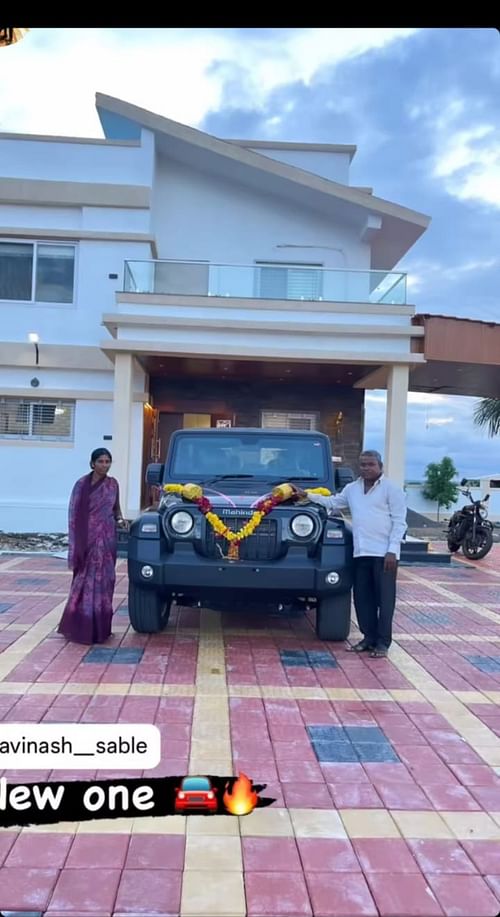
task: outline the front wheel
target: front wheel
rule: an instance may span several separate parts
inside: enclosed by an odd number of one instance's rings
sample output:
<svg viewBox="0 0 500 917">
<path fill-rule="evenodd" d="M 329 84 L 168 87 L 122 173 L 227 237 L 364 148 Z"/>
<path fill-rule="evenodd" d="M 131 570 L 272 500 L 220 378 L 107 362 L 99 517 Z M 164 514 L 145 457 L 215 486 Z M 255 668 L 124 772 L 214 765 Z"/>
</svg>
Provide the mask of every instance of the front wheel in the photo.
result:
<svg viewBox="0 0 500 917">
<path fill-rule="evenodd" d="M 491 549 L 493 542 L 493 535 L 490 529 L 481 526 L 476 529 L 475 538 L 470 532 L 465 538 L 462 546 L 463 554 L 468 558 L 472 560 L 478 560 L 484 558 Z"/>
<path fill-rule="evenodd" d="M 129 618 L 134 630 L 139 633 L 160 633 L 166 626 L 168 621 L 172 599 L 171 595 L 142 588 L 133 582 L 129 582 L 128 601 Z"/>
<path fill-rule="evenodd" d="M 318 600 L 316 615 L 316 634 L 319 639 L 337 642 L 347 640 L 350 632 L 351 620 L 351 593 L 347 592 L 337 596 L 332 596 Z"/>
</svg>

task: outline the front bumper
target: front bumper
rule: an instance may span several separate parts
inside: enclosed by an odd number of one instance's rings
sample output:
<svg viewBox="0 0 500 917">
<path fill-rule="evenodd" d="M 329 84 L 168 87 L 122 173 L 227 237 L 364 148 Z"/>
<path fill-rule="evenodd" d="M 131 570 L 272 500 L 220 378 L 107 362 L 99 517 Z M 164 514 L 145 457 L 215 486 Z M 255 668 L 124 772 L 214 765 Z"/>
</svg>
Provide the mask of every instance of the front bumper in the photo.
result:
<svg viewBox="0 0 500 917">
<path fill-rule="evenodd" d="M 161 542 L 130 538 L 129 543 L 128 566 L 129 580 L 144 588 L 161 589 L 198 596 L 240 592 L 278 597 L 287 596 L 325 596 L 339 594 L 350 590 L 352 583 L 352 554 L 349 544 L 324 545 L 316 557 L 309 557 L 305 548 L 290 547 L 286 555 L 271 561 L 217 560 L 199 555 L 188 542 L 177 544 L 173 552 L 161 551 Z M 327 583 L 326 577 L 329 572 L 336 572 L 339 576 L 339 582 L 335 584 Z M 150 567 L 153 573 L 146 579 L 141 571 L 144 566 Z"/>
</svg>

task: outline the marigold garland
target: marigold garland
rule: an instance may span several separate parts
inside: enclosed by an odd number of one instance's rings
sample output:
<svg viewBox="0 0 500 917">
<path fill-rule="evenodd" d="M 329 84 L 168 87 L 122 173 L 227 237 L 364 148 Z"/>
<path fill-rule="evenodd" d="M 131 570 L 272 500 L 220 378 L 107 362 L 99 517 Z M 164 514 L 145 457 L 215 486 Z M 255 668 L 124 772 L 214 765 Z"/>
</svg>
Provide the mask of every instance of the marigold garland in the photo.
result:
<svg viewBox="0 0 500 917">
<path fill-rule="evenodd" d="M 196 504 L 215 532 L 226 539 L 234 550 L 240 542 L 254 533 L 264 518 L 277 506 L 292 497 L 294 493 L 292 486 L 286 483 L 276 486 L 271 493 L 258 501 L 250 519 L 237 532 L 233 532 L 220 518 L 213 510 L 210 500 L 204 496 L 202 486 L 191 483 L 185 484 L 170 484 L 162 486 L 165 493 L 175 493 Z M 326 488 L 319 487 L 314 489 L 307 489 L 305 493 L 319 494 L 325 496 L 331 496 L 331 492 Z M 237 557 L 237 550 L 233 551 L 232 556 Z"/>
</svg>

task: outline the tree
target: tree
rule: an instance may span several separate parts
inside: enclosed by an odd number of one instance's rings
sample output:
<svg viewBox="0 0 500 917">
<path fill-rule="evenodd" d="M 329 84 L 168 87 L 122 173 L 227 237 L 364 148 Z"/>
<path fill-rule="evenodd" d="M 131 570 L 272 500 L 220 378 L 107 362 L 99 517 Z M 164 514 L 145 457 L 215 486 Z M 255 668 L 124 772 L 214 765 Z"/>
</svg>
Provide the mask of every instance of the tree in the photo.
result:
<svg viewBox="0 0 500 917">
<path fill-rule="evenodd" d="M 439 521 L 439 515 L 440 507 L 444 506 L 447 510 L 454 503 L 457 498 L 459 491 L 459 486 L 452 480 L 457 477 L 458 473 L 451 458 L 446 456 L 438 463 L 431 463 L 427 466 L 423 491 L 424 498 L 437 502 L 437 518 Z"/>
<path fill-rule="evenodd" d="M 475 425 L 488 429 L 488 436 L 493 437 L 500 434 L 500 399 L 492 398 L 482 398 L 475 407 L 473 418 Z"/>
</svg>

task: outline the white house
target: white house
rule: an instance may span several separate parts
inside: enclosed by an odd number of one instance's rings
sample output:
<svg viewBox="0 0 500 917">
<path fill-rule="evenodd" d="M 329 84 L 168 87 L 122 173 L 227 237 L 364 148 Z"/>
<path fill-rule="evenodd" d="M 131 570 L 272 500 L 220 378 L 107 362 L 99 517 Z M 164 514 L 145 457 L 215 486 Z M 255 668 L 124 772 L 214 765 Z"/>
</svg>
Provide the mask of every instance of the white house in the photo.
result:
<svg viewBox="0 0 500 917">
<path fill-rule="evenodd" d="M 355 148 L 351 146 L 221 140 L 113 98 L 96 96 L 105 139 L 0 134 L 0 529 L 4 531 L 66 531 L 68 495 L 75 480 L 87 471 L 91 449 L 106 445 L 112 452 L 125 514 L 133 518 L 146 499 L 143 468 L 166 448 L 171 431 L 179 426 L 230 424 L 316 427 L 329 433 L 335 453 L 353 465 L 363 439 L 363 392 L 383 369 L 388 391 L 385 460 L 390 477 L 403 483 L 407 393 L 410 370 L 426 362 L 421 343 L 425 329 L 412 321 L 416 310 L 406 302 L 406 279 L 396 265 L 427 228 L 430 218 L 350 184 L 349 171 Z"/>
</svg>

